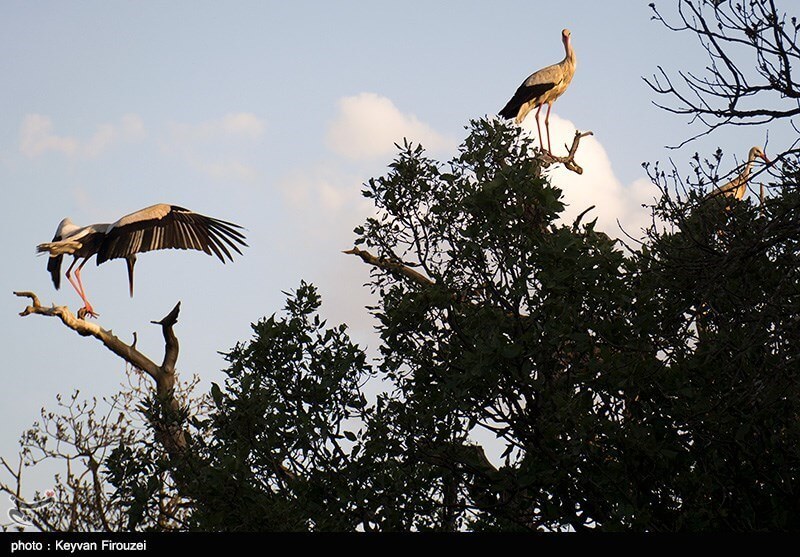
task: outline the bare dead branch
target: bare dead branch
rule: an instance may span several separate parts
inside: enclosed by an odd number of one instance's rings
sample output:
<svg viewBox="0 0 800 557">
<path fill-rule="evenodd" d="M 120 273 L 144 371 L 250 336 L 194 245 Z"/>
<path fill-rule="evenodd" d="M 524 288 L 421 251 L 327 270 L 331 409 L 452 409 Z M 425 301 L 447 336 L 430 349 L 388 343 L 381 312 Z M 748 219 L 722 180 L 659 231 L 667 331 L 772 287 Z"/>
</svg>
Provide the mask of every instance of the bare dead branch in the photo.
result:
<svg viewBox="0 0 800 557">
<path fill-rule="evenodd" d="M 355 247 L 349 250 L 343 251 L 344 254 L 350 254 L 358 256 L 366 263 L 391 272 L 394 274 L 408 278 L 422 286 L 432 286 L 434 282 L 420 273 L 409 267 L 399 262 L 377 257 L 365 250 Z"/>
<path fill-rule="evenodd" d="M 157 396 L 165 408 L 177 411 L 180 405 L 173 395 L 175 386 L 175 364 L 178 358 L 179 346 L 173 328 L 177 321 L 180 308 L 180 301 L 169 314 L 159 321 L 151 322 L 161 326 L 165 341 L 165 354 L 163 364 L 160 366 L 134 347 L 135 341 L 130 345 L 122 341 L 109 330 L 102 328 L 99 324 L 76 317 L 66 306 L 43 307 L 35 293 L 29 291 L 13 292 L 16 296 L 29 298 L 32 302 L 20 313 L 20 317 L 35 314 L 59 318 L 64 325 L 83 336 L 92 336 L 101 341 L 105 347 L 134 367 L 147 373 L 155 383 Z M 187 438 L 182 428 L 176 428 L 169 424 L 154 424 L 159 434 L 159 440 L 170 454 L 180 453 L 187 448 Z"/>
<path fill-rule="evenodd" d="M 22 500 L 23 471 L 31 470 L 40 463 L 64 464 L 66 475 L 54 474 L 52 488 L 54 503 L 45 507 L 25 508 L 24 517 L 38 529 L 49 531 L 126 531 L 128 527 L 127 513 L 112 501 L 102 465 L 118 446 L 132 446 L 147 442 L 148 430 L 142 420 L 147 418 L 135 410 L 151 389 L 150 377 L 126 364 L 126 379 L 122 384 L 124 390 L 104 399 L 101 406 L 95 397 L 81 399 L 77 390 L 70 396 L 55 395 L 59 405 L 56 411 L 41 408 L 41 420 L 24 433 L 20 440 L 19 469 L 0 456 L 0 495 L 6 493 Z M 175 479 L 166 475 L 159 481 L 162 493 L 174 501 L 169 511 L 159 515 L 157 522 L 159 530 L 173 530 L 181 528 L 185 498 L 179 493 Z M 191 415 L 201 417 L 207 415 L 210 402 L 207 397 L 194 398 L 190 396 L 200 380 L 195 376 L 188 381 L 176 383 L 175 397 L 191 407 Z M 14 528 L 13 524 L 3 524 L 0 518 L 0 530 Z M 37 492 L 36 499 L 42 499 Z"/>
<path fill-rule="evenodd" d="M 548 167 L 553 164 L 557 163 L 561 163 L 569 170 L 581 175 L 584 169 L 574 161 L 580 141 L 584 137 L 593 135 L 592 131 L 581 132 L 576 130 L 571 147 L 565 146 L 568 150 L 567 156 L 557 156 L 544 152 L 540 153 L 540 158 L 544 167 Z"/>
<path fill-rule="evenodd" d="M 691 0 L 677 0 L 677 16 L 668 20 L 651 4 L 654 19 L 671 31 L 693 35 L 699 42 L 707 57 L 707 66 L 698 73 L 678 71 L 673 81 L 659 65 L 657 73 L 644 81 L 656 94 L 668 98 L 666 103 L 653 103 L 671 113 L 690 116 L 690 124 L 699 123 L 702 129 L 680 144 L 676 148 L 728 125 L 760 125 L 779 120 L 788 120 L 800 114 L 800 82 L 796 71 L 800 58 L 797 19 L 779 10 L 773 0 L 695 2 Z"/>
<path fill-rule="evenodd" d="M 56 306 L 46 307 L 41 305 L 37 296 L 31 292 L 14 292 L 15 296 L 31 298 L 32 303 L 21 312 L 20 316 L 35 314 L 59 318 L 68 327 L 82 336 L 91 336 L 97 338 L 110 350 L 135 367 L 145 372 L 158 383 L 161 373 L 160 367 L 143 354 L 131 346 L 123 342 L 110 331 L 104 329 L 98 324 L 77 318 L 66 306 Z"/>
<path fill-rule="evenodd" d="M 176 363 L 179 351 L 179 345 L 178 340 L 174 332 L 173 328 L 177 321 L 180 309 L 180 302 L 178 302 L 171 312 L 160 321 L 152 321 L 151 323 L 161 325 L 165 342 L 165 354 L 161 369 L 168 375 L 174 375 Z"/>
</svg>

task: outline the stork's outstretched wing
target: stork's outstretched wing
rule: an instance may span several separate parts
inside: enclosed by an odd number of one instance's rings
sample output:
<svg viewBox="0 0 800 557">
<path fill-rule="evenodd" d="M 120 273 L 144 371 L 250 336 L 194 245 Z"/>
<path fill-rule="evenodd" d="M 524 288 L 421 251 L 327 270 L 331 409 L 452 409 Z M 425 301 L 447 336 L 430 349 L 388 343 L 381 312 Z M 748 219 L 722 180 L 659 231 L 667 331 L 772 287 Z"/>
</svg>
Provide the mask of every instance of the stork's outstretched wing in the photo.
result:
<svg viewBox="0 0 800 557">
<path fill-rule="evenodd" d="M 184 208 L 167 204 L 158 204 L 125 216 L 110 226 L 97 255 L 97 265 L 114 258 L 129 258 L 135 254 L 158 249 L 192 249 L 202 251 L 210 255 L 215 255 L 224 263 L 226 257 L 232 261 L 231 250 L 241 254 L 239 246 L 247 246 L 239 225 L 198 214 Z"/>
</svg>

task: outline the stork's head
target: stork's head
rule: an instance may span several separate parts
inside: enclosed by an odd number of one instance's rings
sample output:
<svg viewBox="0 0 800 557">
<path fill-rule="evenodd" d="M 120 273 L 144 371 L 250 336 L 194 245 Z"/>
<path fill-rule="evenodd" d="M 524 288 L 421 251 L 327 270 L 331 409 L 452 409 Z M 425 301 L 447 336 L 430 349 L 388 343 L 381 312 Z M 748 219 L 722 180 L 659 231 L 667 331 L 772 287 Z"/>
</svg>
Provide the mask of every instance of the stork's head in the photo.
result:
<svg viewBox="0 0 800 557">
<path fill-rule="evenodd" d="M 762 148 L 758 146 L 753 146 L 750 151 L 748 158 L 749 161 L 753 161 L 757 158 L 763 159 L 766 163 L 770 163 L 770 161 Z"/>
<path fill-rule="evenodd" d="M 562 32 L 562 40 L 565 45 L 569 44 L 571 33 L 569 29 L 563 29 Z"/>
</svg>

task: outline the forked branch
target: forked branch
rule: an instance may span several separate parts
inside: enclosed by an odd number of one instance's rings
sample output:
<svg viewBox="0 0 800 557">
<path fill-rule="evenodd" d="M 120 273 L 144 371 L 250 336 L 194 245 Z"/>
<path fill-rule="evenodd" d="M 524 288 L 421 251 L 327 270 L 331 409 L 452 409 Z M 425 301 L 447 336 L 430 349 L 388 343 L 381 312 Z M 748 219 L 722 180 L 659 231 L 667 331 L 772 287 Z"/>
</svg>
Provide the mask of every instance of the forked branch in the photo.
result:
<svg viewBox="0 0 800 557">
<path fill-rule="evenodd" d="M 564 165 L 567 169 L 581 175 L 583 172 L 583 168 L 575 162 L 575 156 L 577 152 L 580 141 L 583 137 L 594 135 L 592 131 L 581 132 L 576 130 L 571 148 L 566 146 L 568 150 L 568 154 L 562 157 L 553 155 L 544 151 L 540 155 L 543 167 L 548 167 L 553 164 L 560 163 Z"/>
<path fill-rule="evenodd" d="M 99 340 L 109 350 L 136 368 L 141 370 L 151 377 L 155 383 L 157 396 L 165 408 L 177 411 L 180 406 L 174 396 L 175 378 L 175 364 L 178 358 L 179 346 L 173 327 L 177 323 L 180 307 L 179 301 L 171 312 L 161 320 L 152 322 L 161 326 L 165 341 L 165 354 L 163 363 L 159 365 L 135 348 L 135 342 L 129 345 L 114 335 L 112 331 L 102 328 L 99 324 L 87 321 L 75 315 L 65 306 L 43 306 L 34 292 L 13 292 L 18 297 L 29 298 L 31 302 L 19 315 L 24 316 L 36 314 L 60 319 L 62 323 L 82 336 L 90 336 Z M 186 448 L 186 437 L 183 430 L 169 429 L 169 435 L 163 435 L 164 424 L 154 424 L 161 434 L 159 439 L 170 454 L 181 452 Z"/>
</svg>

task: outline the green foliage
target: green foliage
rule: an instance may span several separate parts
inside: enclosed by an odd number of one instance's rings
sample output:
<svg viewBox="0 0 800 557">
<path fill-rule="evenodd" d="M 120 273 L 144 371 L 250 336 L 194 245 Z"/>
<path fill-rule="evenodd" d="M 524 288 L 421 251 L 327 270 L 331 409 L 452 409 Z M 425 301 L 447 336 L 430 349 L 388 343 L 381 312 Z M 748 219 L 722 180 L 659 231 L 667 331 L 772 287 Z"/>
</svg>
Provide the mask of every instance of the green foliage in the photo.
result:
<svg viewBox="0 0 800 557">
<path fill-rule="evenodd" d="M 204 503 L 196 508 L 193 517 L 196 528 L 235 530 L 348 530 L 354 527 L 358 485 L 342 481 L 354 457 L 362 449 L 357 433 L 365 418 L 366 401 L 360 387 L 369 374 L 365 353 L 349 341 L 344 326 L 328 329 L 318 314 L 319 296 L 313 287 L 304 283 L 287 300 L 284 318 L 268 317 L 253 325 L 253 340 L 239 344 L 225 356 L 230 363 L 224 387 L 215 385 L 212 392 L 215 407 L 210 416 L 208 441 L 198 448 L 202 465 L 190 484 L 193 496 Z"/>
<path fill-rule="evenodd" d="M 381 290 L 380 329 L 384 359 L 380 370 L 397 383 L 405 404 L 397 425 L 407 431 L 406 444 L 420 461 L 436 462 L 457 479 L 461 492 L 452 506 L 465 518 L 464 508 L 477 510 L 485 527 L 499 520 L 514 527 L 585 525 L 582 499 L 594 500 L 614 486 L 587 474 L 588 468 L 604 466 L 603 444 L 619 418 L 620 396 L 608 390 L 602 370 L 627 357 L 611 350 L 604 338 L 623 344 L 631 333 L 625 323 L 631 296 L 625 285 L 627 260 L 605 235 L 595 233 L 593 225 L 570 227 L 555 223 L 562 209 L 561 192 L 547 181 L 528 140 L 513 127 L 477 120 L 459 156 L 445 169 L 424 157 L 421 149 L 406 146 L 387 177 L 369 181 L 367 193 L 385 213 L 367 222 L 359 241 L 388 260 L 411 261 L 436 283 L 426 287 L 381 272 L 375 276 L 374 287 Z M 452 458 L 464 448 L 475 425 L 493 430 L 507 449 L 506 466 L 497 472 L 488 466 L 480 470 Z M 597 356 L 605 349 L 606 366 L 596 365 Z M 483 513 L 491 508 L 492 522 Z"/>
<path fill-rule="evenodd" d="M 638 288 L 642 291 L 640 313 L 655 316 L 646 331 L 660 347 L 663 370 L 639 383 L 638 404 L 645 403 L 640 420 L 651 419 L 657 410 L 660 429 L 671 431 L 670 458 L 653 471 L 665 490 L 670 490 L 673 508 L 658 526 L 665 529 L 716 530 L 800 529 L 800 506 L 796 498 L 800 460 L 798 416 L 800 409 L 800 367 L 796 345 L 800 323 L 800 282 L 798 278 L 798 201 L 796 175 L 786 171 L 783 191 L 758 208 L 749 201 L 722 199 L 699 200 L 695 195 L 680 203 L 665 194 L 661 205 L 673 205 L 666 213 L 671 231 L 651 235 L 649 246 L 638 255 Z"/>
<path fill-rule="evenodd" d="M 211 387 L 209 411 L 199 413 L 148 400 L 139 408 L 156 433 L 150 441 L 95 419 L 94 408 L 70 405 L 68 417 L 49 417 L 27 434 L 25 448 L 52 457 L 68 454 L 45 447 L 51 437 L 91 463 L 92 491 L 80 477 L 58 492 L 59 508 L 82 508 L 86 520 L 40 515 L 38 523 L 110 529 L 106 515 L 130 529 L 185 529 L 225 531 L 596 530 L 619 531 L 799 530 L 800 521 L 800 150 L 793 143 L 768 170 L 776 180 L 763 204 L 704 194 L 708 179 L 719 186 L 722 151 L 694 164 L 696 188 L 670 187 L 656 166 L 651 177 L 663 189 L 643 242 L 633 249 L 609 238 L 592 223 L 562 223 L 562 191 L 548 179 L 540 153 L 518 126 L 487 119 L 473 121 L 457 156 L 445 163 L 429 158 L 422 147 L 404 142 L 385 176 L 369 179 L 362 194 L 374 202 L 377 214 L 355 230 L 358 255 L 373 266 L 370 286 L 380 299 L 373 311 L 380 340 L 377 364 L 369 365 L 365 351 L 351 342 L 344 326 L 330 327 L 319 317 L 320 299 L 315 287 L 304 283 L 288 297 L 284 312 L 253 324 L 253 337 L 227 352 L 226 380 Z M 663 70 L 647 83 L 677 103 L 670 110 L 706 127 L 699 137 L 728 125 L 773 123 L 796 115 L 800 86 L 792 79 L 792 60 L 798 58 L 796 21 L 765 0 L 734 2 L 677 0 L 677 20 L 672 24 L 653 7 L 655 20 L 698 38 L 708 59 L 705 71 L 671 80 Z M 105 493 L 96 474 L 110 440 L 118 442 L 104 469 L 120 511 L 104 513 Z M 185 451 L 165 451 L 162 440 L 183 431 L 189 442 Z M 503 452 L 493 463 L 486 457 L 487 434 Z"/>
<path fill-rule="evenodd" d="M 372 370 L 362 349 L 349 342 L 344 326 L 330 328 L 319 318 L 319 294 L 304 282 L 289 298 L 283 314 L 253 324 L 253 338 L 229 351 L 226 382 L 211 389 L 214 406 L 206 421 L 195 420 L 192 448 L 182 459 L 151 459 L 132 448 L 120 448 L 111 480 L 130 501 L 132 526 L 145 514 L 158 486 L 146 478 L 170 469 L 182 494 L 193 502 L 187 527 L 205 530 L 473 530 L 588 529 L 649 531 L 787 529 L 800 528 L 799 482 L 800 443 L 797 339 L 799 335 L 798 192 L 789 186 L 760 209 L 748 202 L 665 195 L 654 210 L 659 220 L 638 250 L 625 249 L 590 223 L 560 224 L 561 191 L 550 183 L 529 140 L 514 125 L 476 120 L 458 156 L 446 164 L 429 159 L 421 147 L 405 143 L 385 176 L 369 180 L 364 191 L 379 211 L 356 231 L 356 242 L 376 258 L 370 286 L 381 298 L 374 310 L 380 341 L 380 360 Z M 504 451 L 499 465 L 492 464 L 474 438 L 478 431 L 493 434 Z M 368 378 L 381 392 L 369 402 L 364 388 Z"/>
</svg>

